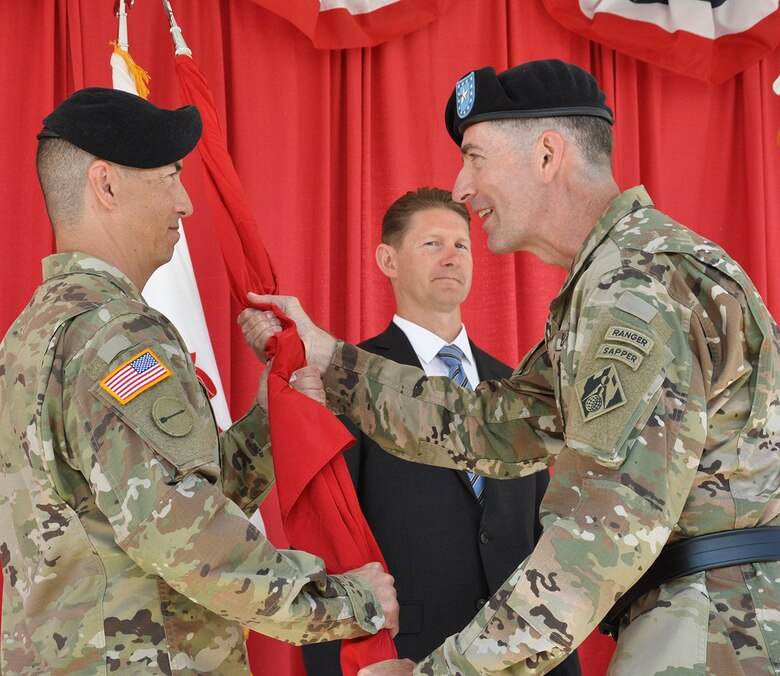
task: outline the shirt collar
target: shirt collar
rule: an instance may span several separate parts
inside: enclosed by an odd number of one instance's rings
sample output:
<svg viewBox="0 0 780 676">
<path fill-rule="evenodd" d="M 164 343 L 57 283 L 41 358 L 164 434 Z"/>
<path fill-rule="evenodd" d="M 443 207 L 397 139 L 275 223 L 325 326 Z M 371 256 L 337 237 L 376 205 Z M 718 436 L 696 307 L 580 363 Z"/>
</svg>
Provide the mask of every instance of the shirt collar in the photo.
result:
<svg viewBox="0 0 780 676">
<path fill-rule="evenodd" d="M 474 365 L 474 358 L 465 326 L 463 324 L 457 337 L 450 343 L 444 340 L 434 333 L 413 322 L 405 319 L 396 314 L 393 318 L 393 322 L 402 330 L 409 340 L 415 352 L 424 364 L 430 363 L 437 355 L 440 349 L 448 344 L 454 344 L 461 349 L 469 363 Z"/>
<path fill-rule="evenodd" d="M 130 279 L 116 267 L 92 255 L 76 251 L 55 254 L 44 258 L 42 264 L 44 281 L 56 277 L 79 273 L 93 275 L 104 278 L 119 289 L 122 293 L 134 299 L 143 301 L 141 294 Z"/>
</svg>

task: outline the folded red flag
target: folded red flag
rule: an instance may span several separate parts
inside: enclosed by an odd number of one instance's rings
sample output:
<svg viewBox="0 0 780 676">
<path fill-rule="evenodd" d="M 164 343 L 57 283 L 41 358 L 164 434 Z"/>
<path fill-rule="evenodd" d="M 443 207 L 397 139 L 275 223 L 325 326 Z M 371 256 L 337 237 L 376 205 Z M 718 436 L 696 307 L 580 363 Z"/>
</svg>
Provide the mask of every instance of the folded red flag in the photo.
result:
<svg viewBox="0 0 780 676">
<path fill-rule="evenodd" d="M 344 426 L 323 406 L 290 387 L 289 379 L 293 372 L 305 364 L 304 348 L 294 323 L 275 307 L 270 307 L 282 321 L 283 330 L 269 341 L 266 348 L 267 357 L 273 358 L 268 385 L 270 429 L 282 521 L 286 535 L 293 546 L 322 557 L 329 573 L 340 573 L 359 567 L 369 561 L 380 561 L 386 567 L 383 557 L 359 505 L 352 480 L 341 452 L 353 444 L 354 439 Z M 342 642 L 341 655 L 342 673 L 353 676 L 362 667 L 374 662 L 397 657 L 396 647 L 386 629 L 376 635 Z"/>
</svg>

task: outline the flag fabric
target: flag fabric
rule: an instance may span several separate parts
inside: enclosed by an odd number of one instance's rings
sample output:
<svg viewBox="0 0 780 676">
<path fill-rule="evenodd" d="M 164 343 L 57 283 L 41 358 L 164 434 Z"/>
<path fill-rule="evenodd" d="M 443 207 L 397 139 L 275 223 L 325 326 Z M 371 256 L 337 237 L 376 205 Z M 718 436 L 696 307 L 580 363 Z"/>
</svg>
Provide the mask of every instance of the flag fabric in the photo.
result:
<svg viewBox="0 0 780 676">
<path fill-rule="evenodd" d="M 140 96 L 144 99 L 148 99 L 150 76 L 146 71 L 135 63 L 130 54 L 115 41 L 109 43 L 115 48 L 110 58 L 110 63 L 112 71 L 113 88 Z"/>
<path fill-rule="evenodd" d="M 182 101 L 197 105 L 203 121 L 203 133 L 197 147 L 205 169 L 206 192 L 213 222 L 225 262 L 233 296 L 241 306 L 246 305 L 246 292 L 262 289 L 267 293 L 277 293 L 276 273 L 259 234 L 253 214 L 227 148 L 214 101 L 203 73 L 190 56 L 180 55 L 176 57 L 176 68 Z"/>
<path fill-rule="evenodd" d="M 337 49 L 373 46 L 411 32 L 433 21 L 451 4 L 451 0 L 252 0 L 258 4 L 288 20 L 309 37 L 315 47 L 323 49 Z"/>
<path fill-rule="evenodd" d="M 294 323 L 273 305 L 272 309 L 282 321 L 283 331 L 268 342 L 267 353 L 273 360 L 268 382 L 269 418 L 276 482 L 284 531 L 291 545 L 322 557 L 329 573 L 345 572 L 372 561 L 384 561 L 360 508 L 352 481 L 340 452 L 355 441 L 343 425 L 324 407 L 289 387 L 289 378 L 295 370 L 305 365 L 305 351 Z M 176 68 L 183 102 L 198 106 L 204 125 L 203 135 L 197 147 L 207 173 L 208 197 L 234 297 L 245 306 L 248 291 L 274 293 L 277 289 L 276 275 L 260 238 L 251 210 L 227 149 L 214 102 L 204 76 L 191 56 L 177 55 Z M 354 676 L 362 666 L 397 656 L 394 643 L 386 629 L 375 635 L 342 642 L 341 657 L 342 671 L 347 676 Z"/>
<path fill-rule="evenodd" d="M 770 53 L 780 44 L 780 0 L 542 0 L 548 13 L 560 23 L 577 34 L 654 65 L 713 84 L 722 82 L 751 66 Z"/>
<path fill-rule="evenodd" d="M 305 351 L 294 324 L 274 306 L 273 310 L 281 320 L 283 330 L 270 339 L 266 349 L 273 362 L 268 383 L 270 428 L 281 516 L 286 535 L 293 546 L 321 557 L 325 561 L 327 573 L 339 573 L 354 569 L 370 561 L 379 561 L 387 568 L 378 545 L 366 521 L 355 492 L 353 482 L 341 451 L 354 444 L 354 438 L 341 423 L 320 404 L 292 389 L 287 382 L 293 372 L 305 363 Z M 340 655 L 341 669 L 343 676 L 355 676 L 360 668 L 376 662 L 397 657 L 396 647 L 388 631 L 382 630 L 374 635 L 342 641 Z"/>
</svg>

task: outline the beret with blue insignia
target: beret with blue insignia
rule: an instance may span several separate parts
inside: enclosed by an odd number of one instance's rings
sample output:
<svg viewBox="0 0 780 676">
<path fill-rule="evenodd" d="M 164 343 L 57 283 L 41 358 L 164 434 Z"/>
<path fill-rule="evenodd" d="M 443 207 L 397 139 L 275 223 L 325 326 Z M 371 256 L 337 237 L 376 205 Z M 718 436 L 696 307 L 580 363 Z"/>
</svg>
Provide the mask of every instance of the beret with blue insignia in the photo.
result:
<svg viewBox="0 0 780 676">
<path fill-rule="evenodd" d="M 195 148 L 202 132 L 202 121 L 197 107 L 189 105 L 173 110 L 161 108 L 134 94 L 112 89 L 92 87 L 79 90 L 63 101 L 43 121 L 44 127 L 38 135 L 38 139 L 61 138 L 96 157 L 129 167 L 142 168 L 155 168 L 175 163 Z"/>
<path fill-rule="evenodd" d="M 604 118 L 610 125 L 614 123 L 612 111 L 605 103 L 606 96 L 592 75 L 577 66 L 553 59 L 528 62 L 506 70 L 499 74 L 490 66 L 471 72 L 458 81 L 448 101 L 445 112 L 445 121 L 448 133 L 460 147 L 464 130 L 469 126 L 482 121 L 518 118 L 534 118 L 583 115 Z"/>
</svg>

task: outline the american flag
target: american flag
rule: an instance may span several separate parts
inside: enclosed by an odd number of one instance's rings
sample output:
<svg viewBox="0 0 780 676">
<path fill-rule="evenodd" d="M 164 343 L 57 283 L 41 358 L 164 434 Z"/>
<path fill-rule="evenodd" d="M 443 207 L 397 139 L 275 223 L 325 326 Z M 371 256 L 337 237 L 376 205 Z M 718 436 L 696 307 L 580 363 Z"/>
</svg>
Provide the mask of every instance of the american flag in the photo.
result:
<svg viewBox="0 0 780 676">
<path fill-rule="evenodd" d="M 126 404 L 136 396 L 172 374 L 169 369 L 161 363 L 151 350 L 147 349 L 137 355 L 114 371 L 101 381 L 101 386 L 121 403 Z"/>
</svg>

